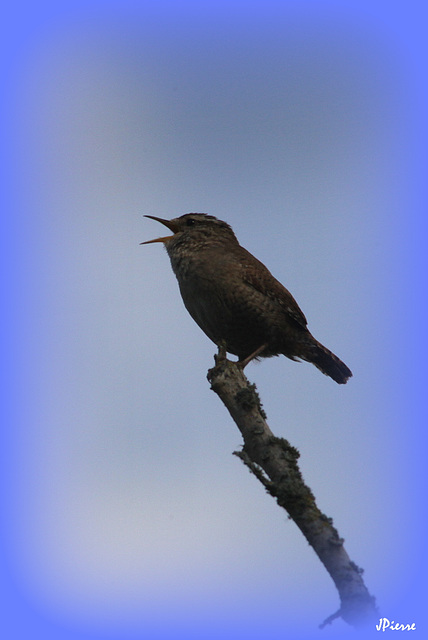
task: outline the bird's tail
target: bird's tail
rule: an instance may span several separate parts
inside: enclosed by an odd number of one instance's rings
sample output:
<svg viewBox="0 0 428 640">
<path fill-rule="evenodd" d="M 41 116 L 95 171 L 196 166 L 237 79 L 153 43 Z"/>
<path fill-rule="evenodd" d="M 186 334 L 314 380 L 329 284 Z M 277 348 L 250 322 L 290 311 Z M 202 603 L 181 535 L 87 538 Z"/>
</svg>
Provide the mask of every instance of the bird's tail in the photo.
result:
<svg viewBox="0 0 428 640">
<path fill-rule="evenodd" d="M 312 363 L 323 373 L 329 376 L 339 384 L 345 384 L 350 377 L 352 377 L 352 372 L 338 357 L 311 336 L 312 340 L 305 347 L 303 354 L 299 354 L 302 359 Z"/>
</svg>

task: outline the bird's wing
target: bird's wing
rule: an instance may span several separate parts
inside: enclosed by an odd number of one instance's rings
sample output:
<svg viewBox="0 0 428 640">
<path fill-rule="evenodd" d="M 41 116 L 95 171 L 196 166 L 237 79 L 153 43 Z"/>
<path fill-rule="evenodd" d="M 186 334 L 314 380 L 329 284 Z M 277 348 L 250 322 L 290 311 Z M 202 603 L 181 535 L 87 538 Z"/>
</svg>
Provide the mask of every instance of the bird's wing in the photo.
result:
<svg viewBox="0 0 428 640">
<path fill-rule="evenodd" d="M 307 320 L 291 293 L 279 282 L 261 262 L 246 250 L 242 247 L 243 251 L 238 259 L 242 270 L 242 276 L 244 281 L 253 288 L 264 295 L 274 300 L 281 306 L 288 317 L 292 319 L 303 328 L 307 328 Z"/>
</svg>

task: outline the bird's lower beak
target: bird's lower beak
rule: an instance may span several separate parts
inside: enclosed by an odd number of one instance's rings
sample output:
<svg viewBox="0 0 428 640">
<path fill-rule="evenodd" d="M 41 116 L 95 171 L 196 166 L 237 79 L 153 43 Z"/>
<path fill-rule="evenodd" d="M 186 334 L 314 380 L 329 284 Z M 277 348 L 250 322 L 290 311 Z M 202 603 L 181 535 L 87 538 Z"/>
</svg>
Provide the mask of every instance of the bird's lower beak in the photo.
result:
<svg viewBox="0 0 428 640">
<path fill-rule="evenodd" d="M 145 215 L 145 217 L 155 220 L 161 223 L 171 230 L 174 234 L 178 232 L 179 228 L 176 222 L 149 215 Z M 147 244 L 151 243 L 160 242 L 164 243 L 171 239 L 174 236 L 165 236 L 167 237 L 162 237 L 140 243 L 141 244 Z"/>
</svg>

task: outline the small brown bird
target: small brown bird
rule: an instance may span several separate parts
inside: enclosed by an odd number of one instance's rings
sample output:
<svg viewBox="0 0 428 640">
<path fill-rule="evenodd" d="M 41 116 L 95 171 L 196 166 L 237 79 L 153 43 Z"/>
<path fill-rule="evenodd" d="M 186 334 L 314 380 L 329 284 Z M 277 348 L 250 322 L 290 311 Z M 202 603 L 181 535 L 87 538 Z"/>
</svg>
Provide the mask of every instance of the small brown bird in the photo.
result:
<svg viewBox="0 0 428 640">
<path fill-rule="evenodd" d="M 312 363 L 325 374 L 340 384 L 344 384 L 352 375 L 350 369 L 336 356 L 313 337 L 307 328 L 306 318 L 291 294 L 270 272 L 261 262 L 240 245 L 231 227 L 226 223 L 210 215 L 199 213 L 190 213 L 168 220 L 153 216 L 145 216 L 161 223 L 173 232 L 172 236 L 163 237 L 141 243 L 146 244 L 157 242 L 163 243 L 170 257 L 172 268 L 177 278 L 183 301 L 189 313 L 204 332 L 215 344 L 225 344 L 228 352 L 237 355 L 242 368 L 253 359 L 275 356 L 281 354 L 293 360 L 301 359 Z"/>
</svg>

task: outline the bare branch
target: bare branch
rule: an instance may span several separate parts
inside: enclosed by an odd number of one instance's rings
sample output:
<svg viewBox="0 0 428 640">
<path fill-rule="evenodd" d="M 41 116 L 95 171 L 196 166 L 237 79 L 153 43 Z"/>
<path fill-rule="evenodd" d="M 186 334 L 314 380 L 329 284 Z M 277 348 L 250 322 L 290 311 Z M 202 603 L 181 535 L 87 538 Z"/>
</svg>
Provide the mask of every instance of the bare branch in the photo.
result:
<svg viewBox="0 0 428 640">
<path fill-rule="evenodd" d="M 369 594 L 362 577 L 363 571 L 350 559 L 343 545 L 343 540 L 334 526 L 332 519 L 323 514 L 316 505 L 315 497 L 310 489 L 304 482 L 297 461 L 300 453 L 286 440 L 275 436 L 269 428 L 255 386 L 248 381 L 240 367 L 226 359 L 224 350 L 220 349 L 219 355 L 215 357 L 216 366 L 207 373 L 212 388 L 222 400 L 243 436 L 244 443 L 243 450 L 236 453 L 268 491 L 286 511 L 299 528 L 320 559 L 336 585 L 340 598 L 340 610 L 325 620 L 323 627 L 337 617 L 341 617 L 352 626 L 359 627 L 372 623 L 378 618 L 374 597 Z"/>
</svg>

